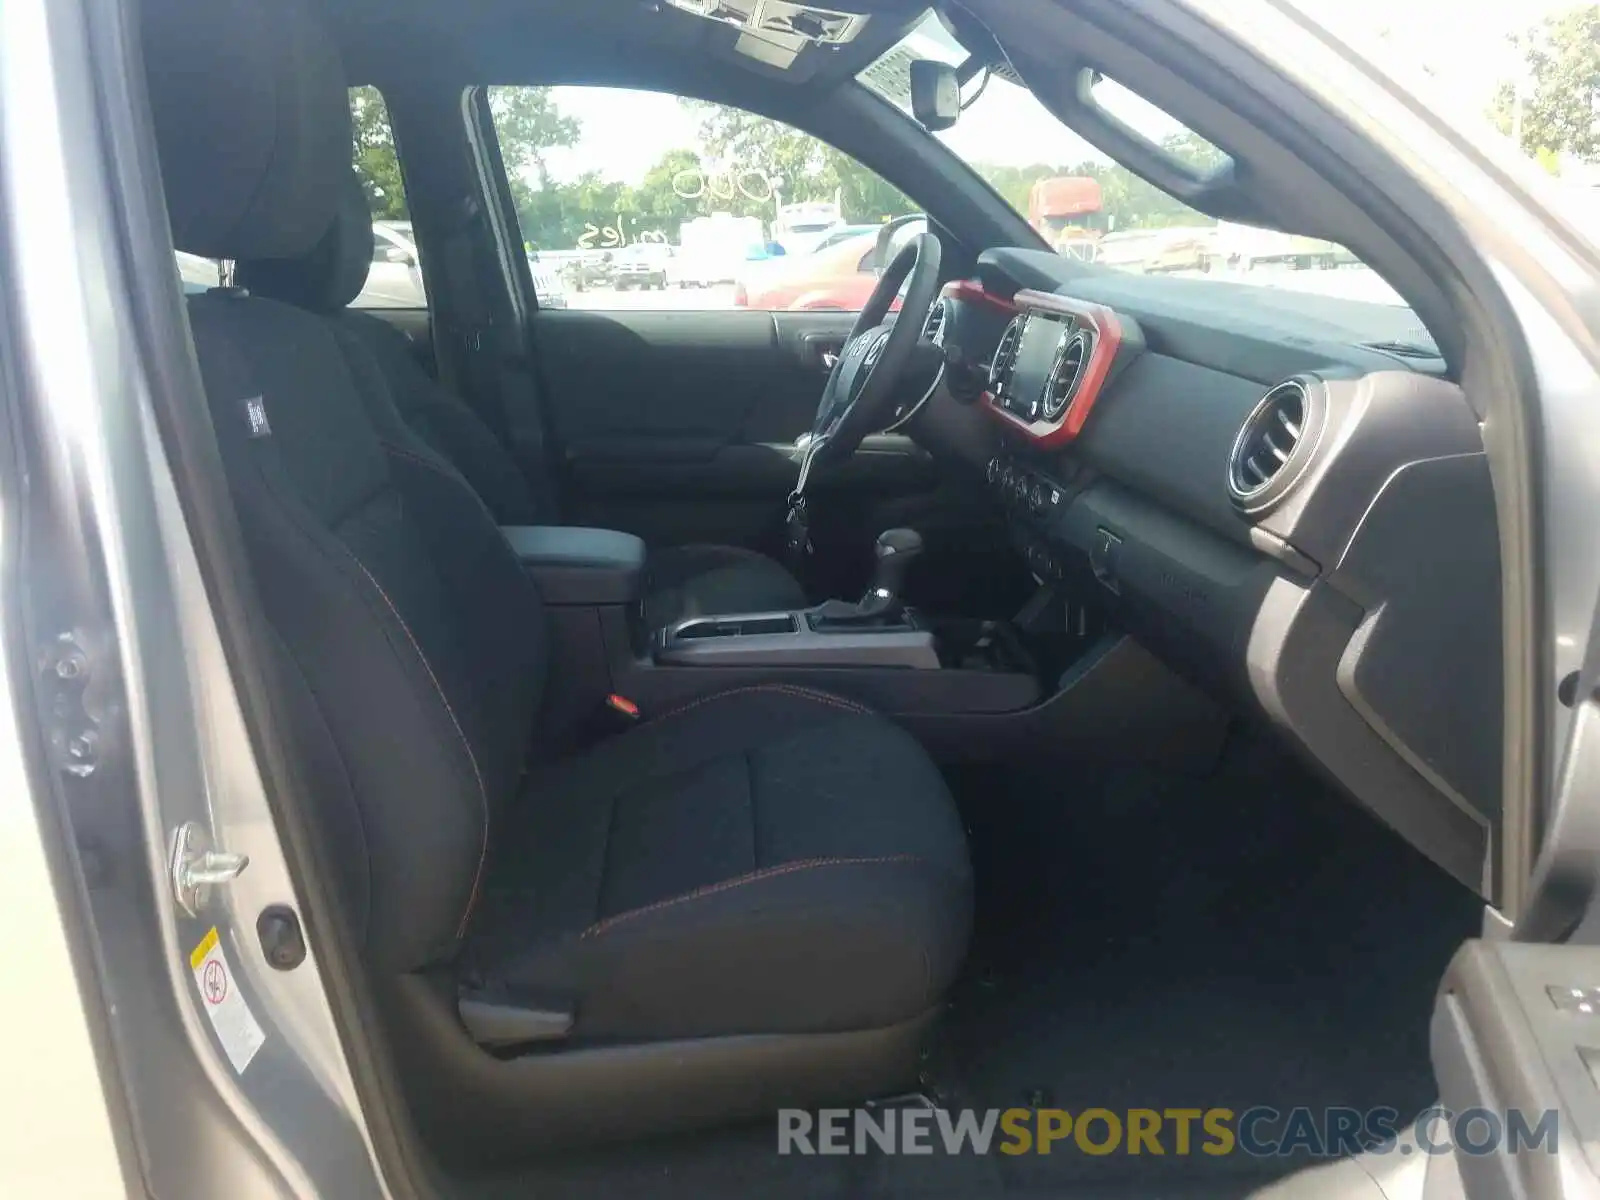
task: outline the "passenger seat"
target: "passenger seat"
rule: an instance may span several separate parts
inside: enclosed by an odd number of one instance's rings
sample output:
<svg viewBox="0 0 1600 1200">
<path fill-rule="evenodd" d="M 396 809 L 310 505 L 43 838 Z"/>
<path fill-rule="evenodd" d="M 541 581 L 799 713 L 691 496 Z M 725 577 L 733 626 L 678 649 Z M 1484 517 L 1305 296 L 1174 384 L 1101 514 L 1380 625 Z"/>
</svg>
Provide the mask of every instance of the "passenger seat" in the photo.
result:
<svg viewBox="0 0 1600 1200">
<path fill-rule="evenodd" d="M 305 789 L 299 799 L 322 828 L 335 896 L 357 938 L 414 1111 L 441 1153 L 472 1159 L 768 1112 L 777 1106 L 857 1101 L 913 1083 L 921 1044 L 965 953 L 971 918 L 971 874 L 961 821 L 939 771 L 907 732 L 845 698 L 774 682 L 705 694 L 576 756 L 552 762 L 541 754 L 536 719 L 552 667 L 542 601 L 478 496 L 399 418 L 384 373 L 347 324 L 233 287 L 189 298 L 187 306 L 200 379 L 270 638 L 265 643 Z M 143 0 L 146 80 L 174 244 L 197 255 L 238 260 L 300 258 L 322 239 L 349 184 L 350 114 L 334 41 L 299 0 Z"/>
</svg>

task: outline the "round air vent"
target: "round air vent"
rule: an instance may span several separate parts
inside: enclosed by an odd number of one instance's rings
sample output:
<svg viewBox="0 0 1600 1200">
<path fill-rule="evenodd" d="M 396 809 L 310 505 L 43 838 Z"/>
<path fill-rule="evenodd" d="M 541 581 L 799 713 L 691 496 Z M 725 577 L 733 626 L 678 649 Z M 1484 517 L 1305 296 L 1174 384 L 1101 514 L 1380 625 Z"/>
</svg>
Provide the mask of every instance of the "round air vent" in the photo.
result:
<svg viewBox="0 0 1600 1200">
<path fill-rule="evenodd" d="M 944 346 L 944 340 L 949 314 L 947 301 L 941 297 L 933 305 L 930 310 L 922 332 L 922 339 L 940 347 Z"/>
<path fill-rule="evenodd" d="M 1067 409 L 1076 394 L 1091 356 L 1093 345 L 1093 335 L 1083 328 L 1064 333 L 1046 387 L 1042 416 L 1046 420 L 1054 421 Z"/>
<path fill-rule="evenodd" d="M 1028 317 L 1024 314 L 1013 318 L 1004 331 L 997 346 L 991 365 L 989 379 L 989 390 L 997 400 L 1001 399 L 1009 386 L 1017 349 Z"/>
<path fill-rule="evenodd" d="M 1271 389 L 1258 402 L 1236 437 L 1229 460 L 1228 487 L 1233 504 L 1247 512 L 1258 512 L 1281 499 L 1292 488 L 1312 456 L 1321 420 L 1321 404 L 1308 381 L 1293 378 Z"/>
</svg>

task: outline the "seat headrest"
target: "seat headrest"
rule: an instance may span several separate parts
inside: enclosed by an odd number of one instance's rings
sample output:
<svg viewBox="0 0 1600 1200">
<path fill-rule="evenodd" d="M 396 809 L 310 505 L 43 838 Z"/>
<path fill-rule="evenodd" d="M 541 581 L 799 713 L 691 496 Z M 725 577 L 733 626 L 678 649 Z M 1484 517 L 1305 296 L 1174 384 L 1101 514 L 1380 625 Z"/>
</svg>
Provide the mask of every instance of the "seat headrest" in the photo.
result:
<svg viewBox="0 0 1600 1200">
<path fill-rule="evenodd" d="M 306 253 L 331 225 L 349 167 L 352 145 L 346 81 L 331 35 L 311 16 L 305 0 L 143 0 L 141 29 L 149 98 L 174 242 L 178 249 L 211 258 L 286 258 Z"/>
<path fill-rule="evenodd" d="M 295 258 L 240 259 L 236 265 L 235 282 L 255 295 L 270 298 L 318 312 L 336 312 L 351 303 L 364 289 L 373 257 L 374 236 L 366 195 L 355 172 L 346 169 L 346 180 L 340 191 L 338 211 L 331 226 L 308 252 Z"/>
</svg>

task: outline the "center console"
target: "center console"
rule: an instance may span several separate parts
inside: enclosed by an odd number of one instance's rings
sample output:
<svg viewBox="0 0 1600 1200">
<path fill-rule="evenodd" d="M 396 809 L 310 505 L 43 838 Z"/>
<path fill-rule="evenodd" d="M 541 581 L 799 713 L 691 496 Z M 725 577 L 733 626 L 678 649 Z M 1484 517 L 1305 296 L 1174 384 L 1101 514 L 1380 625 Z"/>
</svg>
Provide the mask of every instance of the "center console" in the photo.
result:
<svg viewBox="0 0 1600 1200">
<path fill-rule="evenodd" d="M 504 531 L 544 598 L 552 627 L 553 684 L 545 698 L 541 741 L 554 754 L 592 740 L 610 708 L 635 709 L 646 719 L 715 693 L 753 686 L 802 686 L 851 698 L 895 719 L 941 760 L 989 760 L 1015 753 L 1162 756 L 1197 744 L 1209 754 L 1224 720 L 1213 704 L 1173 675 L 1135 643 L 1085 622 L 1058 588 L 1047 583 L 1015 619 L 995 621 L 930 616 L 907 607 L 902 600 L 905 573 L 922 546 L 914 531 L 891 530 L 880 539 L 874 583 L 858 601 L 830 601 L 796 610 L 689 617 L 663 629 L 648 628 L 642 618 L 644 547 L 638 539 L 609 531 L 534 527 Z"/>
<path fill-rule="evenodd" d="M 821 668 L 879 667 L 938 670 L 941 665 L 932 629 L 907 609 L 901 599 L 908 570 L 923 549 L 921 536 L 911 529 L 890 529 L 879 537 L 876 547 L 876 567 L 872 583 L 858 603 L 830 601 L 806 610 L 692 618 L 662 630 L 654 640 L 654 658 L 658 663 L 691 666 L 801 666 Z"/>
</svg>

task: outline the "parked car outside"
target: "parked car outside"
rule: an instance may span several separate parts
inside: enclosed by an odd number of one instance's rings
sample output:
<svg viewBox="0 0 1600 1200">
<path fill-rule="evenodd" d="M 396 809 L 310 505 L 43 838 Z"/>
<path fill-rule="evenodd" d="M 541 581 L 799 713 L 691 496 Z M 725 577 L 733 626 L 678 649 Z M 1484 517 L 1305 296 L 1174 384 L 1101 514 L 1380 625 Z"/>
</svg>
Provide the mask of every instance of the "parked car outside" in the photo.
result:
<svg viewBox="0 0 1600 1200">
<path fill-rule="evenodd" d="M 668 267 L 673 255 L 672 247 L 663 244 L 645 243 L 630 246 L 616 252 L 613 259 L 613 286 L 620 291 L 635 288 L 646 290 L 665 290 L 668 280 Z"/>
<path fill-rule="evenodd" d="M 568 305 L 565 286 L 559 265 L 543 260 L 539 251 L 529 251 L 528 258 L 530 271 L 534 285 L 536 298 L 540 307 L 546 309 L 565 309 Z"/>
<path fill-rule="evenodd" d="M 1131 272 L 1143 272 L 1154 253 L 1154 231 L 1138 229 L 1121 231 L 1105 235 L 1096 243 L 1093 261 L 1097 264 Z"/>
<path fill-rule="evenodd" d="M 411 221 L 373 221 L 373 255 L 366 282 L 361 293 L 353 303 L 353 307 L 394 308 L 426 308 L 427 301 L 419 264 L 420 260 L 413 237 Z"/>
<path fill-rule="evenodd" d="M 863 232 L 836 242 L 833 246 L 806 254 L 770 260 L 768 265 L 747 270 L 735 292 L 734 304 L 770 310 L 824 310 L 857 311 L 863 307 L 877 283 L 878 273 L 873 260 L 880 226 L 865 226 Z M 919 218 L 894 230 L 888 250 L 890 258 L 911 237 L 925 229 L 925 222 Z"/>
<path fill-rule="evenodd" d="M 1174 227 L 1155 230 L 1150 247 L 1151 252 L 1143 267 L 1148 272 L 1189 271 L 1207 271 L 1211 267 L 1215 237 L 1215 227 Z"/>
<path fill-rule="evenodd" d="M 859 224 L 841 226 L 829 232 L 808 252 L 814 254 L 833 247 L 844 241 L 866 234 L 876 234 L 877 225 Z"/>
<path fill-rule="evenodd" d="M 573 291 L 581 293 L 591 288 L 611 286 L 613 278 L 613 253 L 609 251 L 588 251 L 568 261 L 564 266 L 562 272 L 567 283 Z"/>
</svg>

